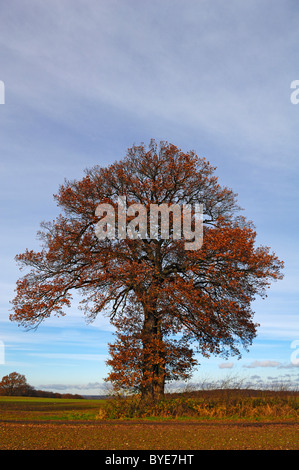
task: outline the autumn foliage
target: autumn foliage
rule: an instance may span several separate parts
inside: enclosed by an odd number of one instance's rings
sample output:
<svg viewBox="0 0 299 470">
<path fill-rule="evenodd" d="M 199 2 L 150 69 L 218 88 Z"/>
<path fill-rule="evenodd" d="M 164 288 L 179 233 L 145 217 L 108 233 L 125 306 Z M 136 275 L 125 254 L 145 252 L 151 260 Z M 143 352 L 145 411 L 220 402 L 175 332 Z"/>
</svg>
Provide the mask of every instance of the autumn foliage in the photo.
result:
<svg viewBox="0 0 299 470">
<path fill-rule="evenodd" d="M 13 372 L 8 375 L 1 378 L 3 379 L 0 382 L 0 395 L 12 396 L 29 395 L 33 389 L 28 383 L 25 376 L 16 372 Z"/>
<path fill-rule="evenodd" d="M 113 344 L 109 344 L 109 350 L 111 358 L 106 362 L 112 369 L 106 380 L 110 381 L 114 385 L 114 389 L 119 392 L 139 392 L 144 384 L 152 382 L 152 371 L 156 370 L 156 374 L 159 375 L 161 381 L 186 380 L 190 378 L 194 367 L 197 363 L 192 349 L 184 337 L 178 339 L 174 337 L 174 333 L 171 324 L 167 325 L 162 321 L 161 332 L 154 334 L 145 342 L 143 338 L 143 327 L 144 321 L 142 311 L 142 306 L 138 307 L 135 302 L 134 304 L 126 306 L 126 311 L 112 320 L 112 322 L 116 328 L 116 340 Z M 147 366 L 146 370 L 142 365 L 146 362 Z"/>
<path fill-rule="evenodd" d="M 112 368 L 109 378 L 116 386 L 140 390 L 143 396 L 157 398 L 163 396 L 165 381 L 188 378 L 195 363 L 194 351 L 207 357 L 211 354 L 241 354 L 240 346 L 247 348 L 256 335 L 257 327 L 253 320 L 252 301 L 258 296 L 264 297 L 271 281 L 281 278 L 282 263 L 268 247 L 255 245 L 256 233 L 252 223 L 241 217 L 233 190 L 219 185 L 213 166 L 204 158 L 200 158 L 192 151 L 185 153 L 170 143 L 151 141 L 148 149 L 143 145 L 130 148 L 125 158 L 106 167 L 96 166 L 88 170 L 80 181 L 65 181 L 55 198 L 62 212 L 55 221 L 41 224 L 39 235 L 42 245 L 41 252 L 28 251 L 16 257 L 21 265 L 32 269 L 18 281 L 11 319 L 33 328 L 52 314 L 61 315 L 71 303 L 72 292 L 76 290 L 82 294 L 82 307 L 88 320 L 93 321 L 99 313 L 107 311 L 116 329 L 116 342 L 110 346 L 111 357 L 109 364 Z M 127 204 L 140 203 L 148 210 L 151 204 L 203 204 L 203 244 L 199 250 L 184 250 L 184 238 L 173 239 L 171 229 L 169 239 L 155 238 L 117 238 L 100 240 L 95 236 L 95 227 L 99 219 L 95 214 L 96 207 L 103 202 L 111 204 L 116 210 L 116 230 L 118 226 L 117 203 L 119 195 L 126 196 Z"/>
</svg>

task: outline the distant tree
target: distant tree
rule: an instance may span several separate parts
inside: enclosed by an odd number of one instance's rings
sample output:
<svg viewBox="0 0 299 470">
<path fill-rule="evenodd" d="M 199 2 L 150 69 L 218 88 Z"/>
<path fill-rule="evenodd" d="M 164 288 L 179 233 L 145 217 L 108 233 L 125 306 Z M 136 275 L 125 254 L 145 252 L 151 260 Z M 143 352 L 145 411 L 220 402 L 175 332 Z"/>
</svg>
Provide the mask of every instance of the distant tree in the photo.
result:
<svg viewBox="0 0 299 470">
<path fill-rule="evenodd" d="M 112 350 L 112 365 L 119 378 L 121 367 L 129 375 L 125 355 L 131 352 L 132 374 L 140 374 L 137 383 L 144 398 L 159 399 L 164 393 L 165 382 L 171 375 L 175 378 L 188 371 L 185 360 L 189 354 L 186 344 L 207 357 L 211 354 L 234 354 L 240 356 L 240 345 L 247 349 L 256 335 L 257 327 L 253 320 L 252 303 L 257 296 L 263 297 L 272 280 L 280 279 L 283 264 L 267 246 L 256 246 L 256 233 L 252 223 L 241 217 L 233 190 L 220 186 L 214 173 L 216 169 L 204 158 L 200 158 L 192 151 L 185 153 L 164 141 L 159 146 L 152 140 L 148 149 L 143 145 L 131 147 L 124 159 L 105 168 L 97 166 L 86 171 L 86 175 L 81 181 L 65 181 L 55 198 L 63 213 L 55 221 L 43 224 L 39 234 L 43 245 L 40 251 L 27 250 L 16 257 L 22 266 L 32 269 L 18 281 L 11 319 L 29 327 L 35 327 L 52 314 L 64 314 L 64 308 L 71 305 L 71 293 L 78 290 L 83 296 L 82 305 L 89 320 L 93 321 L 100 312 L 108 311 L 112 322 L 125 315 L 118 340 L 133 348 L 129 352 L 118 342 Z M 166 204 L 168 208 L 174 204 L 203 204 L 203 244 L 199 250 L 186 250 L 184 237 L 174 237 L 173 223 L 169 238 L 147 236 L 140 232 L 135 224 L 135 237 L 123 237 L 117 209 L 119 196 L 125 196 L 128 207 L 139 202 L 148 212 L 152 204 Z M 98 239 L 94 229 L 103 219 L 95 213 L 99 203 L 107 203 L 115 209 L 115 239 Z M 135 303 L 138 319 L 135 338 L 126 333 L 129 319 L 127 312 L 128 302 Z M 171 343 L 172 335 L 179 335 L 184 344 Z M 126 224 L 131 222 L 134 216 L 126 213 Z M 179 372 L 180 354 L 183 368 Z M 134 361 L 134 347 L 137 355 Z"/>
<path fill-rule="evenodd" d="M 3 377 L 0 383 L 0 394 L 7 396 L 27 396 L 31 394 L 34 388 L 28 384 L 25 376 L 16 372 L 13 372 L 8 375 Z"/>
</svg>

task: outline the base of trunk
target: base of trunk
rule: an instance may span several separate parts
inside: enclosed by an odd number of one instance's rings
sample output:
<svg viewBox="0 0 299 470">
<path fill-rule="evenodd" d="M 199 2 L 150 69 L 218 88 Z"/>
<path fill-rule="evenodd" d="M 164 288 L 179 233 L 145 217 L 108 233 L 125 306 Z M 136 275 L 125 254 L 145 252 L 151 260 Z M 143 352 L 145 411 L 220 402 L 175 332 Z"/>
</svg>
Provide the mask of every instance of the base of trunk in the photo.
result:
<svg viewBox="0 0 299 470">
<path fill-rule="evenodd" d="M 151 387 L 143 389 L 141 391 L 142 400 L 148 401 L 152 401 L 154 402 L 162 400 L 164 397 L 164 386 L 162 389 L 159 385 L 159 387 Z"/>
</svg>

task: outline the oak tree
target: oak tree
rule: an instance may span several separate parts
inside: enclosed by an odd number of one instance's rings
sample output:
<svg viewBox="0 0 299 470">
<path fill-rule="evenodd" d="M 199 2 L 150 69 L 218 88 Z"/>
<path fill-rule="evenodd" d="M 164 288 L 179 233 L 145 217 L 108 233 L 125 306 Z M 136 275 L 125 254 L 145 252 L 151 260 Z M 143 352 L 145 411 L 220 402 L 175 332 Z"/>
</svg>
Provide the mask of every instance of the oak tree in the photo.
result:
<svg viewBox="0 0 299 470">
<path fill-rule="evenodd" d="M 172 378 L 179 378 L 190 372 L 186 364 L 187 358 L 194 360 L 192 350 L 202 354 L 241 355 L 240 347 L 248 348 L 256 335 L 258 325 L 254 323 L 251 305 L 256 296 L 265 297 L 267 288 L 272 280 L 280 279 L 283 264 L 267 246 L 256 246 L 256 234 L 253 224 L 241 215 L 234 191 L 219 184 L 213 166 L 204 158 L 200 158 L 192 151 L 184 152 L 172 144 L 161 142 L 159 147 L 153 139 L 147 147 L 143 144 L 128 149 L 125 158 L 106 167 L 96 166 L 87 170 L 81 180 L 65 181 L 54 198 L 62 212 L 53 222 L 42 223 L 40 233 L 41 251 L 27 250 L 16 257 L 21 266 L 31 268 L 17 283 L 11 318 L 24 326 L 35 327 L 52 314 L 62 315 L 71 304 L 72 292 L 79 291 L 82 296 L 81 307 L 90 322 L 101 312 L 108 312 L 118 331 L 118 338 L 111 350 L 112 381 L 121 383 L 121 378 L 134 373 L 136 379 L 128 383 L 128 387 L 138 387 L 144 397 L 158 398 L 163 396 L 165 381 Z M 152 204 L 181 205 L 185 204 L 194 205 L 199 203 L 203 206 L 203 240 L 199 249 L 186 249 L 186 238 L 182 229 L 181 237 L 175 236 L 174 215 L 170 217 L 169 237 L 162 237 L 160 229 L 155 237 L 150 237 L 149 217 L 146 228 L 141 230 L 134 204 L 141 204 L 148 215 Z M 113 224 L 115 237 L 108 236 L 110 228 L 106 225 L 107 237 L 99 238 L 96 234 L 96 227 L 108 213 L 97 213 L 97 205 L 106 203 L 115 209 Z M 124 236 L 122 222 L 118 208 L 119 196 L 126 197 L 127 208 L 134 207 L 124 215 L 126 224 L 133 223 L 132 236 Z M 194 228 L 196 223 L 194 213 L 191 221 Z"/>
<path fill-rule="evenodd" d="M 28 384 L 25 376 L 16 372 L 13 372 L 8 375 L 3 377 L 0 383 L 0 395 L 11 396 L 22 396 L 29 395 L 33 391 L 33 387 Z"/>
</svg>

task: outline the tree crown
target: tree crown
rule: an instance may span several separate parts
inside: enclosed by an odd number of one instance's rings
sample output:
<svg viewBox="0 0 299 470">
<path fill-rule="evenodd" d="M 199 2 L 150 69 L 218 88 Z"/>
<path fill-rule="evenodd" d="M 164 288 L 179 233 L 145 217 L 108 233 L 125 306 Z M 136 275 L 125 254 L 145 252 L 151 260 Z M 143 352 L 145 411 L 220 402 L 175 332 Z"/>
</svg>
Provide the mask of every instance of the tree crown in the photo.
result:
<svg viewBox="0 0 299 470">
<path fill-rule="evenodd" d="M 143 144 L 129 149 L 125 158 L 106 167 L 96 166 L 86 171 L 83 180 L 65 181 L 54 198 L 63 212 L 55 221 L 41 224 L 40 237 L 42 248 L 40 252 L 29 250 L 17 256 L 17 261 L 32 270 L 18 281 L 11 319 L 32 328 L 52 314 L 64 314 L 64 308 L 70 305 L 72 290 L 79 290 L 83 298 L 81 305 L 90 322 L 102 311 L 108 310 L 112 321 L 125 313 L 129 304 L 135 304 L 139 318 L 143 318 L 142 335 L 149 334 L 151 321 L 151 335 L 182 334 L 184 341 L 196 342 L 198 351 L 204 354 L 240 354 L 238 342 L 247 347 L 255 337 L 257 325 L 253 323 L 253 314 L 250 305 L 257 295 L 264 296 L 271 281 L 282 278 L 281 270 L 284 265 L 268 247 L 255 246 L 256 234 L 253 224 L 241 216 L 236 196 L 231 189 L 219 185 L 213 166 L 204 158 L 200 158 L 192 151 L 185 153 L 172 144 L 161 142 L 159 148 L 153 139 L 147 149 Z M 99 220 L 94 211 L 100 202 L 110 204 L 116 209 L 119 195 L 125 196 L 128 206 L 138 202 L 148 209 L 151 204 L 192 204 L 199 203 L 203 205 L 203 244 L 199 250 L 185 251 L 183 239 L 174 239 L 171 230 L 169 239 L 131 238 L 97 239 L 95 227 Z M 135 217 L 127 214 L 127 222 Z M 116 210 L 116 228 L 119 221 Z"/>
</svg>

